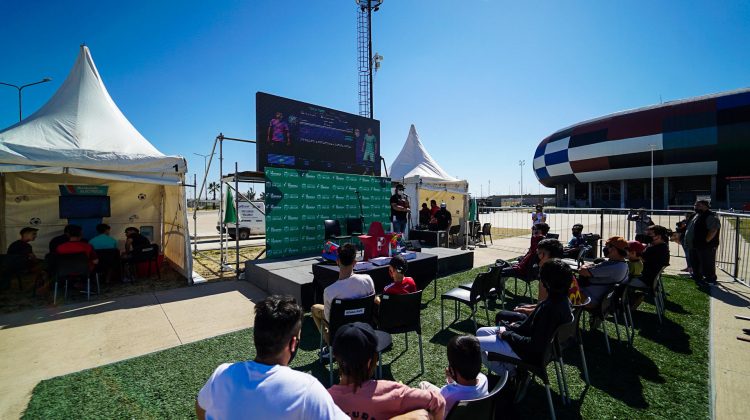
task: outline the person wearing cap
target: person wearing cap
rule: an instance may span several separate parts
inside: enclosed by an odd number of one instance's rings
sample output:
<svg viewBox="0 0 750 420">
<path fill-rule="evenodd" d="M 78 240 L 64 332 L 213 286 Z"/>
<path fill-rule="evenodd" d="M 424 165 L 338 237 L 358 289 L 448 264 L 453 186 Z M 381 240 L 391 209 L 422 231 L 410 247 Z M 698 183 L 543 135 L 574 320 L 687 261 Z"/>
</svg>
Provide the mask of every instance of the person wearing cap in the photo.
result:
<svg viewBox="0 0 750 420">
<path fill-rule="evenodd" d="M 452 217 L 450 213 L 447 209 L 447 206 L 445 202 L 441 202 L 440 209 L 436 212 L 435 217 L 437 224 L 437 230 L 448 230 L 452 224 Z"/>
<path fill-rule="evenodd" d="M 391 219 L 393 223 L 393 231 L 397 233 L 402 233 L 405 231 L 407 223 L 408 215 L 410 211 L 410 207 L 407 196 L 405 194 L 405 187 L 401 184 L 397 184 L 396 189 L 396 193 L 392 195 L 390 199 L 391 215 Z"/>
<path fill-rule="evenodd" d="M 695 214 L 688 223 L 685 233 L 685 244 L 689 250 L 688 255 L 691 260 L 691 265 L 693 272 L 692 276 L 695 281 L 711 284 L 715 284 L 717 279 L 716 272 L 716 253 L 719 242 L 721 223 L 715 213 L 710 210 L 710 203 L 706 200 L 697 200 L 694 207 Z"/>
<path fill-rule="evenodd" d="M 426 381 L 420 382 L 420 388 L 439 391 L 446 401 L 445 413 L 449 413 L 455 404 L 462 400 L 478 399 L 488 395 L 488 378 L 481 372 L 482 360 L 482 353 L 478 339 L 472 335 L 455 335 L 448 341 L 447 350 L 448 366 L 445 371 L 446 385 L 440 388 Z"/>
<path fill-rule="evenodd" d="M 536 211 L 531 214 L 532 226 L 532 230 L 535 225 L 542 223 L 546 223 L 547 218 L 547 214 L 543 212 L 543 206 L 538 204 L 535 208 Z"/>
<path fill-rule="evenodd" d="M 476 334 L 483 352 L 483 360 L 488 367 L 497 373 L 502 374 L 506 369 L 502 363 L 487 361 L 487 352 L 492 352 L 519 359 L 529 364 L 539 364 L 542 360 L 545 351 L 555 331 L 559 326 L 572 320 L 571 308 L 568 293 L 572 271 L 566 263 L 559 259 L 553 259 L 540 266 L 540 281 L 547 290 L 548 297 L 539 303 L 530 315 L 517 314 L 523 321 L 511 323 L 504 322 L 498 327 L 487 327 L 479 328 Z"/>
<path fill-rule="evenodd" d="M 300 346 L 303 311 L 292 296 L 272 295 L 255 304 L 253 339 L 256 355 L 253 360 L 222 364 L 216 368 L 198 394 L 195 403 L 197 419 L 223 419 L 246 418 L 269 419 L 337 419 L 344 420 L 349 418 L 334 402 L 330 395 L 319 381 L 311 375 L 294 370 L 289 367 Z"/>
<path fill-rule="evenodd" d="M 132 254 L 134 251 L 138 251 L 149 246 L 151 242 L 144 235 L 140 234 L 139 229 L 131 226 L 125 229 L 126 240 L 125 245 L 125 254 L 128 255 Z"/>
<path fill-rule="evenodd" d="M 629 275 L 631 279 L 635 278 L 640 277 L 643 270 L 643 265 L 642 256 L 643 252 L 646 248 L 645 245 L 640 242 L 636 241 L 628 241 L 628 255 L 627 260 Z"/>
<path fill-rule="evenodd" d="M 581 223 L 577 223 L 572 226 L 571 231 L 572 235 L 563 252 L 565 257 L 576 258 L 581 247 L 586 245 L 582 232 L 584 227 Z"/>
<path fill-rule="evenodd" d="M 390 284 L 386 285 L 383 291 L 384 294 L 397 295 L 412 293 L 416 292 L 417 288 L 414 280 L 410 277 L 405 277 L 405 274 L 408 268 L 408 264 L 402 255 L 396 255 L 389 261 L 389 274 L 392 280 Z"/>
<path fill-rule="evenodd" d="M 322 331 L 325 342 L 330 344 L 330 339 L 328 331 L 328 322 L 330 319 L 330 313 L 331 305 L 334 299 L 354 299 L 369 296 L 375 296 L 375 289 L 373 280 L 368 274 L 354 274 L 353 272 L 356 261 L 357 250 L 354 245 L 348 243 L 339 248 L 337 256 L 337 264 L 339 268 L 339 276 L 338 280 L 324 289 L 323 296 L 324 304 L 314 304 L 311 308 L 311 316 L 316 325 L 318 331 Z"/>
<path fill-rule="evenodd" d="M 366 419 L 386 419 L 420 409 L 427 410 L 433 419 L 443 419 L 446 401 L 438 391 L 417 389 L 393 381 L 372 379 L 378 364 L 378 333 L 367 323 L 356 322 L 339 327 L 333 339 L 333 353 L 339 368 L 340 383 L 327 389 L 336 405 L 352 418 Z"/>
<path fill-rule="evenodd" d="M 591 298 L 590 307 L 596 307 L 615 285 L 628 280 L 628 267 L 625 259 L 628 253 L 628 243 L 622 236 L 613 236 L 606 241 L 603 253 L 608 259 L 598 264 L 585 264 L 579 271 L 579 282 L 583 285 L 582 292 L 587 296 Z"/>
</svg>

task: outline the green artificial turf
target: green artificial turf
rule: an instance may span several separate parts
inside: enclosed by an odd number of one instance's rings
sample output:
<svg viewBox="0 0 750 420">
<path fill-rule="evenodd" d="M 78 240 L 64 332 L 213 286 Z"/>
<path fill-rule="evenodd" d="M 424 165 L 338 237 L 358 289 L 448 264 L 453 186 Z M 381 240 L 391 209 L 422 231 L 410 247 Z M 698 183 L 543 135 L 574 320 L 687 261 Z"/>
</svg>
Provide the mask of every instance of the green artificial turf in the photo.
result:
<svg viewBox="0 0 750 420">
<path fill-rule="evenodd" d="M 566 356 L 566 372 L 573 403 L 567 407 L 561 405 L 553 371 L 550 365 L 554 401 L 559 418 L 639 418 L 708 418 L 708 336 L 709 314 L 708 296 L 689 281 L 675 277 L 665 277 L 665 287 L 668 292 L 667 316 L 663 324 L 659 325 L 652 304 L 644 302 L 634 316 L 638 328 L 633 350 L 617 342 L 613 329 L 609 328 L 613 354 L 607 355 L 601 331 L 585 332 L 584 339 L 592 385 L 585 391 L 577 352 L 571 349 Z M 43 381 L 35 389 L 23 417 L 32 419 L 79 418 L 194 418 L 194 397 L 215 367 L 221 363 L 253 358 L 252 333 L 249 329 L 204 340 L 113 364 Z M 394 336 L 394 348 L 383 356 L 383 376 L 415 386 L 423 379 L 442 385 L 446 363 L 445 345 L 453 334 L 472 333 L 473 323 L 464 319 L 444 331 L 440 331 L 440 298 L 433 300 L 431 286 L 425 290 L 422 315 L 425 374 L 420 376 L 416 334 L 409 334 L 409 349 L 405 352 L 403 336 Z M 301 347 L 292 365 L 296 369 L 311 373 L 327 384 L 328 372 L 316 359 L 319 337 L 310 318 L 305 317 Z M 530 387 L 524 400 L 512 411 L 505 412 L 505 418 L 548 418 L 545 392 L 538 382 Z M 478 269 L 439 279 L 438 293 L 473 279 Z M 452 304 L 446 303 L 446 321 L 452 320 Z M 485 325 L 484 311 L 480 310 L 478 320 Z M 514 302 L 512 280 L 508 300 Z M 464 306 L 463 317 L 469 316 Z"/>
</svg>

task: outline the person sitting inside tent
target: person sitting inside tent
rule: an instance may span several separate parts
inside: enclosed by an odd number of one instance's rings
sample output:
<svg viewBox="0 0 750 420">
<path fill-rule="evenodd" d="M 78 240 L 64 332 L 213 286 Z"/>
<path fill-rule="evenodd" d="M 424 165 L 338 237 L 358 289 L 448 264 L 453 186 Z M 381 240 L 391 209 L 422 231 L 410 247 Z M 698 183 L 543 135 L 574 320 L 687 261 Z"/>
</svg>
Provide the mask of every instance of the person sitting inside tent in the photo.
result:
<svg viewBox="0 0 750 420">
<path fill-rule="evenodd" d="M 36 256 L 30 243 L 36 240 L 38 229 L 30 227 L 25 227 L 20 230 L 20 238 L 9 245 L 7 252 L 7 256 L 16 256 L 19 265 L 15 268 L 32 274 L 36 279 L 36 284 L 44 283 L 45 277 L 41 262 Z M 2 271 L 0 271 L 0 277 L 2 277 Z M 0 280 L 5 280 L 1 278 Z"/>
<path fill-rule="evenodd" d="M 117 241 L 110 236 L 110 232 L 111 228 L 108 224 L 97 224 L 96 228 L 98 235 L 91 239 L 89 243 L 95 250 L 104 249 L 117 249 Z"/>
<path fill-rule="evenodd" d="M 371 379 L 378 365 L 378 355 L 377 351 L 378 337 L 374 329 L 368 324 L 359 322 L 344 325 L 337 330 L 333 342 L 333 353 L 339 368 L 340 383 L 327 389 L 337 406 L 352 418 L 366 419 L 386 419 L 409 412 L 422 409 L 427 410 L 432 418 L 443 419 L 446 400 L 436 391 L 416 389 L 395 381 Z"/>
<path fill-rule="evenodd" d="M 55 251 L 56 254 L 61 256 L 75 254 L 84 254 L 87 256 L 89 264 L 89 272 L 93 271 L 98 261 L 96 254 L 92 246 L 82 240 L 82 227 L 74 225 L 69 225 L 68 233 L 69 237 L 69 241 L 63 243 L 58 246 Z"/>
<path fill-rule="evenodd" d="M 49 242 L 49 252 L 54 253 L 59 245 L 66 242 L 70 241 L 70 230 L 76 227 L 81 228 L 78 226 L 73 224 L 69 224 L 64 227 L 63 234 L 55 237 Z"/>
<path fill-rule="evenodd" d="M 150 241 L 143 235 L 140 232 L 136 227 L 129 227 L 125 229 L 126 239 L 125 246 L 125 250 L 124 254 L 127 256 L 131 256 L 133 252 L 137 252 L 150 245 Z"/>
</svg>

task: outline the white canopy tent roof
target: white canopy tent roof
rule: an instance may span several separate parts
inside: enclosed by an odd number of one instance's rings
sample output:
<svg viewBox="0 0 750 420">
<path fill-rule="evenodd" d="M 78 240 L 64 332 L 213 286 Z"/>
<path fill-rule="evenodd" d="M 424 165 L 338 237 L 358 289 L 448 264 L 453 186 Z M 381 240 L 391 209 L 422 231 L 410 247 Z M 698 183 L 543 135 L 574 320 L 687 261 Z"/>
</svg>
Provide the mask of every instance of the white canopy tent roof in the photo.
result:
<svg viewBox="0 0 750 420">
<path fill-rule="evenodd" d="M 189 248 L 184 183 L 184 177 L 187 170 L 186 161 L 182 157 L 164 155 L 139 133 L 125 117 L 109 95 L 87 47 L 82 45 L 79 55 L 69 75 L 51 99 L 36 112 L 22 121 L 0 132 L 0 207 L 5 215 L 0 222 L 0 243 L 4 246 L 17 235 L 18 228 L 36 222 L 40 231 L 40 240 L 44 237 L 42 230 L 53 231 L 56 236 L 65 222 L 57 218 L 56 191 L 59 184 L 109 185 L 112 196 L 112 218 L 105 221 L 113 226 L 113 235 L 117 233 L 113 224 L 134 224 L 134 215 L 139 221 L 158 222 L 161 234 L 158 238 L 166 257 L 172 261 L 183 274 L 191 273 L 192 260 Z M 134 200 L 131 196 L 121 203 L 132 214 L 124 220 L 117 220 L 118 197 L 113 196 L 116 191 L 130 191 L 126 186 L 148 184 L 148 187 L 130 189 L 148 191 Z M 41 214 L 45 216 L 28 219 L 28 213 Z"/>
<path fill-rule="evenodd" d="M 466 206 L 466 196 L 468 189 L 468 182 L 451 176 L 433 159 L 420 140 L 414 125 L 412 124 L 403 147 L 391 166 L 390 174 L 392 181 L 403 183 L 410 198 L 410 205 L 412 209 L 412 222 L 413 226 L 418 220 L 418 211 L 421 204 L 420 194 L 425 197 L 430 196 L 440 200 L 446 197 L 464 196 L 460 203 L 447 203 L 452 213 L 465 214 Z M 454 220 L 455 225 L 459 220 Z M 437 193 L 442 193 L 449 193 L 448 195 Z"/>
</svg>

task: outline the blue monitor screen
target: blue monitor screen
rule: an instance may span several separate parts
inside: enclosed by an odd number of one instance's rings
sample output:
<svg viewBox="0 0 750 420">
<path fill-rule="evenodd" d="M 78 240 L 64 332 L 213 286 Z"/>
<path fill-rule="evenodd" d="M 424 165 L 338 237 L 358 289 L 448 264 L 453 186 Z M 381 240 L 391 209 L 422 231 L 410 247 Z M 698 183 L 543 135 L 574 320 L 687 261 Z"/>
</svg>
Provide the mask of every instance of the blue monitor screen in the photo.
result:
<svg viewBox="0 0 750 420">
<path fill-rule="evenodd" d="M 110 196 L 90 196 L 72 195 L 70 196 L 59 196 L 59 216 L 61 219 L 80 218 L 93 218 L 110 217 L 111 213 L 110 208 Z"/>
</svg>

